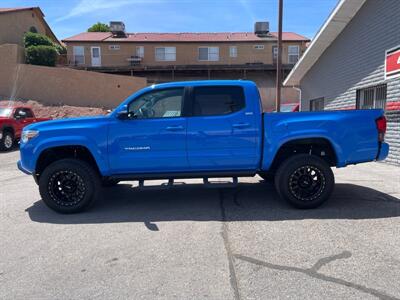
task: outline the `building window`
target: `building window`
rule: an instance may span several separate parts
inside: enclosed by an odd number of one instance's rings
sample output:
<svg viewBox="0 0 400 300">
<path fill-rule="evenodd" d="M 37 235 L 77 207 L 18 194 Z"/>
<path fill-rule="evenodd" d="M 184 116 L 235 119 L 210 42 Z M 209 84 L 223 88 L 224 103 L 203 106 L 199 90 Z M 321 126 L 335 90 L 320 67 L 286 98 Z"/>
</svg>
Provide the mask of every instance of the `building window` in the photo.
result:
<svg viewBox="0 0 400 300">
<path fill-rule="evenodd" d="M 136 56 L 141 57 L 139 58 L 144 58 L 144 46 L 137 46 L 136 49 Z"/>
<path fill-rule="evenodd" d="M 275 62 L 277 61 L 278 55 L 278 48 L 277 46 L 273 46 L 272 48 L 273 60 Z"/>
<path fill-rule="evenodd" d="M 229 56 L 232 58 L 236 58 L 237 56 L 237 46 L 230 46 L 229 49 Z"/>
<path fill-rule="evenodd" d="M 317 98 L 312 100 L 310 100 L 310 111 L 320 111 L 324 110 L 324 99 L 322 96 L 321 98 Z"/>
<path fill-rule="evenodd" d="M 263 50 L 264 49 L 264 45 L 254 45 L 254 49 L 259 50 Z"/>
<path fill-rule="evenodd" d="M 35 26 L 31 26 L 29 30 L 31 33 L 38 33 L 38 32 Z"/>
<path fill-rule="evenodd" d="M 109 50 L 120 50 L 120 45 L 109 45 Z"/>
<path fill-rule="evenodd" d="M 291 64 L 295 64 L 299 59 L 300 51 L 300 47 L 297 45 L 291 45 L 289 46 L 288 47 L 288 63 Z"/>
<path fill-rule="evenodd" d="M 199 61 L 218 61 L 219 59 L 219 47 L 199 47 L 198 58 Z"/>
<path fill-rule="evenodd" d="M 80 65 L 85 64 L 84 46 L 73 46 L 73 61 L 74 65 Z"/>
<path fill-rule="evenodd" d="M 156 61 L 176 61 L 176 47 L 159 47 L 155 48 L 155 57 Z"/>
<path fill-rule="evenodd" d="M 386 84 L 383 84 L 375 86 L 356 90 L 356 109 L 372 109 L 376 108 L 385 109 L 386 104 L 387 86 Z"/>
</svg>

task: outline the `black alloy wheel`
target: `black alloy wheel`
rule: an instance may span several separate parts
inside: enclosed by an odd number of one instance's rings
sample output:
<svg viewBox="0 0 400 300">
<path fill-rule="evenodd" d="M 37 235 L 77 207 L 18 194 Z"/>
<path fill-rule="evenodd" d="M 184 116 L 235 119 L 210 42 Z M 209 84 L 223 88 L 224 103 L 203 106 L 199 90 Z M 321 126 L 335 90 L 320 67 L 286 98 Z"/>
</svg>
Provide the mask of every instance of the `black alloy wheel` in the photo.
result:
<svg viewBox="0 0 400 300">
<path fill-rule="evenodd" d="M 85 162 L 77 159 L 62 159 L 52 163 L 40 174 L 39 183 L 39 190 L 43 200 L 48 207 L 60 213 L 75 213 L 83 211 L 89 208 L 98 197 L 101 189 L 101 182 L 98 172 L 92 166 Z"/>
<path fill-rule="evenodd" d="M 275 176 L 275 186 L 279 196 L 289 202 L 292 206 L 305 209 L 308 208 L 316 208 L 329 199 L 334 187 L 334 175 L 328 163 L 319 157 L 314 155 L 302 154 L 297 154 L 285 160 L 280 166 Z"/>
</svg>

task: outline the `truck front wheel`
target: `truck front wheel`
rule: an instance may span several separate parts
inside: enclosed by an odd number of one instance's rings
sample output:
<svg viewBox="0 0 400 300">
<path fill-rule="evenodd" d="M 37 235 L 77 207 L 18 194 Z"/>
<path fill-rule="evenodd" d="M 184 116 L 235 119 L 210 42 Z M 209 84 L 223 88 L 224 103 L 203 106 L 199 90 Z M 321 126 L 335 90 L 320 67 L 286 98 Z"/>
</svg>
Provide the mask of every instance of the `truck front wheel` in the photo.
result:
<svg viewBox="0 0 400 300">
<path fill-rule="evenodd" d="M 279 195 L 295 207 L 303 209 L 316 208 L 329 199 L 334 187 L 334 175 L 329 165 L 323 160 L 317 156 L 304 154 L 299 154 L 286 159 L 280 166 L 275 177 L 275 186 Z"/>
<path fill-rule="evenodd" d="M 62 159 L 50 164 L 42 173 L 39 180 L 39 189 L 42 199 L 48 207 L 60 213 L 75 213 L 83 211 L 89 208 L 96 198 L 101 186 L 100 178 L 96 171 L 86 162 L 76 159 Z"/>
</svg>

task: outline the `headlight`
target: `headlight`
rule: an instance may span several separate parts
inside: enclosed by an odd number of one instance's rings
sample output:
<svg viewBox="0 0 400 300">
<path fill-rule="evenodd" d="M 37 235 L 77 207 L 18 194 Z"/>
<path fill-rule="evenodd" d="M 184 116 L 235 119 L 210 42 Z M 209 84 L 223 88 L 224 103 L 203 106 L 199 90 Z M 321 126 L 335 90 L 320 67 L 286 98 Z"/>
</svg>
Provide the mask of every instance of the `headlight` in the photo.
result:
<svg viewBox="0 0 400 300">
<path fill-rule="evenodd" d="M 22 133 L 21 137 L 21 141 L 24 143 L 26 143 L 33 138 L 39 135 L 39 131 L 33 130 L 24 130 Z"/>
</svg>

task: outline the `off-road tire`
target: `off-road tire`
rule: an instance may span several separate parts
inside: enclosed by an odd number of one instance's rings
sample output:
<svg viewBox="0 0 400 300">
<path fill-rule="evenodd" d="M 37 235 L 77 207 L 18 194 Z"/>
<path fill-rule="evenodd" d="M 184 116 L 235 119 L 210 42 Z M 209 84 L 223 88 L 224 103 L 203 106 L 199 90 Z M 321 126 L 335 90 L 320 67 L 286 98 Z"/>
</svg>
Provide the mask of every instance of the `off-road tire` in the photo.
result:
<svg viewBox="0 0 400 300">
<path fill-rule="evenodd" d="M 304 154 L 298 154 L 286 159 L 279 167 L 275 177 L 275 186 L 279 196 L 285 200 L 294 207 L 304 209 L 316 208 L 328 200 L 332 193 L 334 188 L 334 175 L 330 167 L 327 162 L 317 156 Z"/>
<path fill-rule="evenodd" d="M 42 199 L 47 206 L 59 213 L 68 214 L 81 212 L 89 208 L 100 195 L 101 185 L 100 177 L 96 170 L 86 162 L 76 159 L 63 159 L 52 163 L 46 168 L 40 176 L 39 183 L 39 189 Z"/>
</svg>

